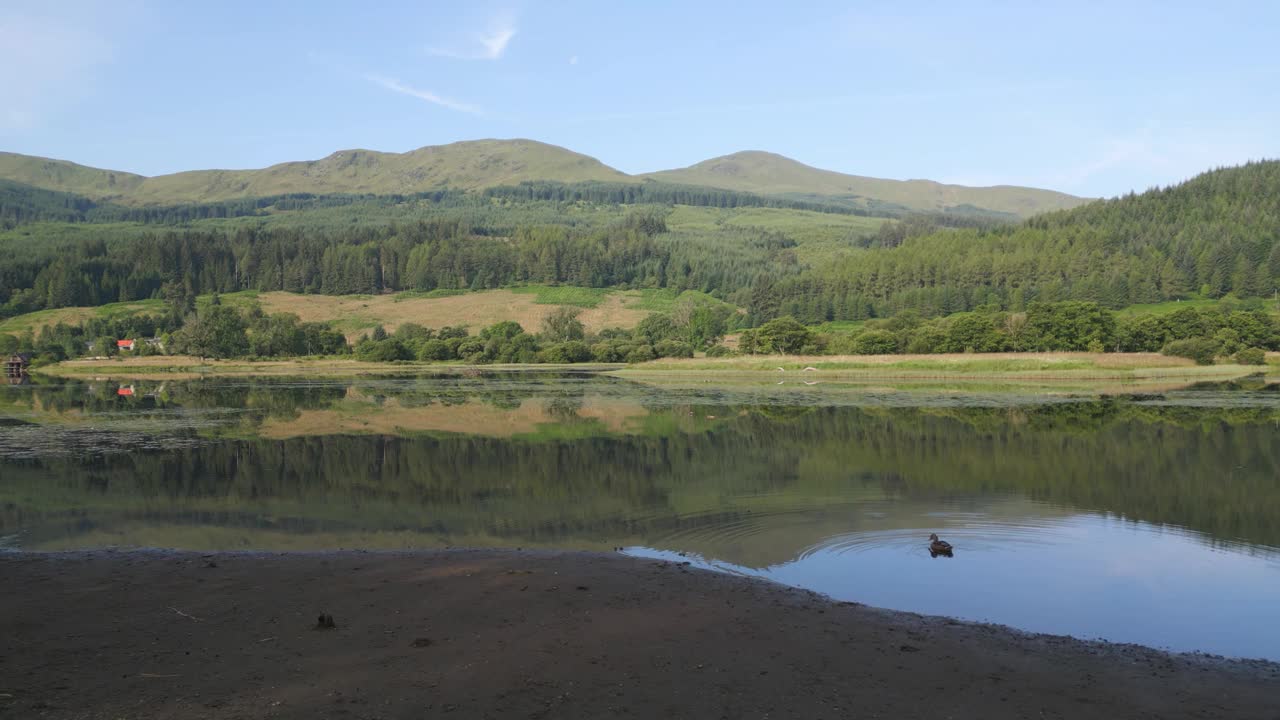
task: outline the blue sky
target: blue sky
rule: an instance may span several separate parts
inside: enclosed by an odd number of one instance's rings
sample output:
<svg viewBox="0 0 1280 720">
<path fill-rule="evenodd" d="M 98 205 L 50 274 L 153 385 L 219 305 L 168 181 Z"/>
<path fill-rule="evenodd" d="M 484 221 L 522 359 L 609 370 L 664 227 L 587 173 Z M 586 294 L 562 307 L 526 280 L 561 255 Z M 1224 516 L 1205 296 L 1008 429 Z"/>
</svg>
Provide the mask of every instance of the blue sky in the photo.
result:
<svg viewBox="0 0 1280 720">
<path fill-rule="evenodd" d="M 878 177 L 931 179 L 968 184 L 1023 184 L 1100 197 L 1174 183 L 1209 168 L 1280 155 L 1280 54 L 1274 50 L 1280 2 L 1051 3 L 995 2 L 645 2 L 212 2 L 0 0 L 0 148 L 150 175 L 189 169 L 259 167 L 359 147 L 389 151 L 484 137 L 526 137 L 563 145 L 630 173 L 677 167 L 747 148 L 774 151 L 822 168 Z"/>
</svg>

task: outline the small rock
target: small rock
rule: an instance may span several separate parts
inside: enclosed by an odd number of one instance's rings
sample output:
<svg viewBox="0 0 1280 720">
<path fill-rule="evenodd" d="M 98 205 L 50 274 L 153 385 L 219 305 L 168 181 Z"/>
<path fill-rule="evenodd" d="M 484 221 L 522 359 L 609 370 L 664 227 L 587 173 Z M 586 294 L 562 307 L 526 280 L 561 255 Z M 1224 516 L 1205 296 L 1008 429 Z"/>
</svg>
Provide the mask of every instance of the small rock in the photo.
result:
<svg viewBox="0 0 1280 720">
<path fill-rule="evenodd" d="M 431 646 L 434 642 L 429 638 L 424 637 L 420 637 L 415 639 L 412 643 L 412 647 L 418 648 L 422 648 Z"/>
<path fill-rule="evenodd" d="M 337 627 L 332 616 L 327 614 L 319 614 L 315 629 L 333 629 Z"/>
</svg>

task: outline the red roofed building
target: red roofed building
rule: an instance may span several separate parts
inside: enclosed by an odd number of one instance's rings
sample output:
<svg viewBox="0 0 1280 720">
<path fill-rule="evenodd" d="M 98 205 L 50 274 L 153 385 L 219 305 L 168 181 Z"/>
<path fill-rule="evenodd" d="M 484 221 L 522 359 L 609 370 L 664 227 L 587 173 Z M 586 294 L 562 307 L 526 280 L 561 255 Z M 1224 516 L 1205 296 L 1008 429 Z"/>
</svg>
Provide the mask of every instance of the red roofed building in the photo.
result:
<svg viewBox="0 0 1280 720">
<path fill-rule="evenodd" d="M 133 351 L 135 346 L 135 341 L 131 339 L 123 339 L 117 341 L 117 348 L 121 351 Z"/>
</svg>

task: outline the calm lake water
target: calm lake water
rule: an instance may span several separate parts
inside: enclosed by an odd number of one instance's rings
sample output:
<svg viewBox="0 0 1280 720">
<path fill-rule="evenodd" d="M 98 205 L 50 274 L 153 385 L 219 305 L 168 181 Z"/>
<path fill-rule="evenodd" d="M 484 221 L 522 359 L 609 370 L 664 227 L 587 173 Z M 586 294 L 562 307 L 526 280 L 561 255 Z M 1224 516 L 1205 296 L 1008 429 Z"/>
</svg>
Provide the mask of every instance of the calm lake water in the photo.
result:
<svg viewBox="0 0 1280 720">
<path fill-rule="evenodd" d="M 1263 379 L 1103 396 L 1081 392 L 1038 394 L 987 388 L 894 388 L 791 381 L 730 388 L 655 387 L 590 374 L 528 374 L 327 380 L 237 379 L 132 383 L 53 381 L 0 389 L 0 547 L 35 550 L 132 546 L 199 549 L 397 548 L 483 545 L 596 549 L 675 558 L 723 570 L 762 577 L 877 606 L 1002 623 L 1029 630 L 1239 656 L 1280 659 L 1280 387 Z M 926 546 L 933 531 L 956 546 L 954 558 L 931 557 Z"/>
</svg>

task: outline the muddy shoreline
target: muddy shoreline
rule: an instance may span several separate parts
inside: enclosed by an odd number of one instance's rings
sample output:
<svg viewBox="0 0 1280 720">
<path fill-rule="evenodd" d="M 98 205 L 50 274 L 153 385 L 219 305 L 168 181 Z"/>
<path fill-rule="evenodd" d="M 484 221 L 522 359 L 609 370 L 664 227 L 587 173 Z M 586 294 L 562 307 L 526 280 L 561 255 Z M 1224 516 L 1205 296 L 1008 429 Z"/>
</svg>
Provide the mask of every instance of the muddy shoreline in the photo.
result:
<svg viewBox="0 0 1280 720">
<path fill-rule="evenodd" d="M 599 717 L 738 718 L 1069 718 L 1083 716 L 1141 718 L 1279 718 L 1280 664 L 1175 654 L 1139 647 L 1024 633 L 1006 628 L 876 609 L 760 581 L 623 555 L 538 551 L 450 550 L 414 552 L 260 553 L 116 552 L 0 553 L 0 718 L 595 718 Z M 332 615 L 335 628 L 315 628 L 320 614 Z"/>
</svg>

